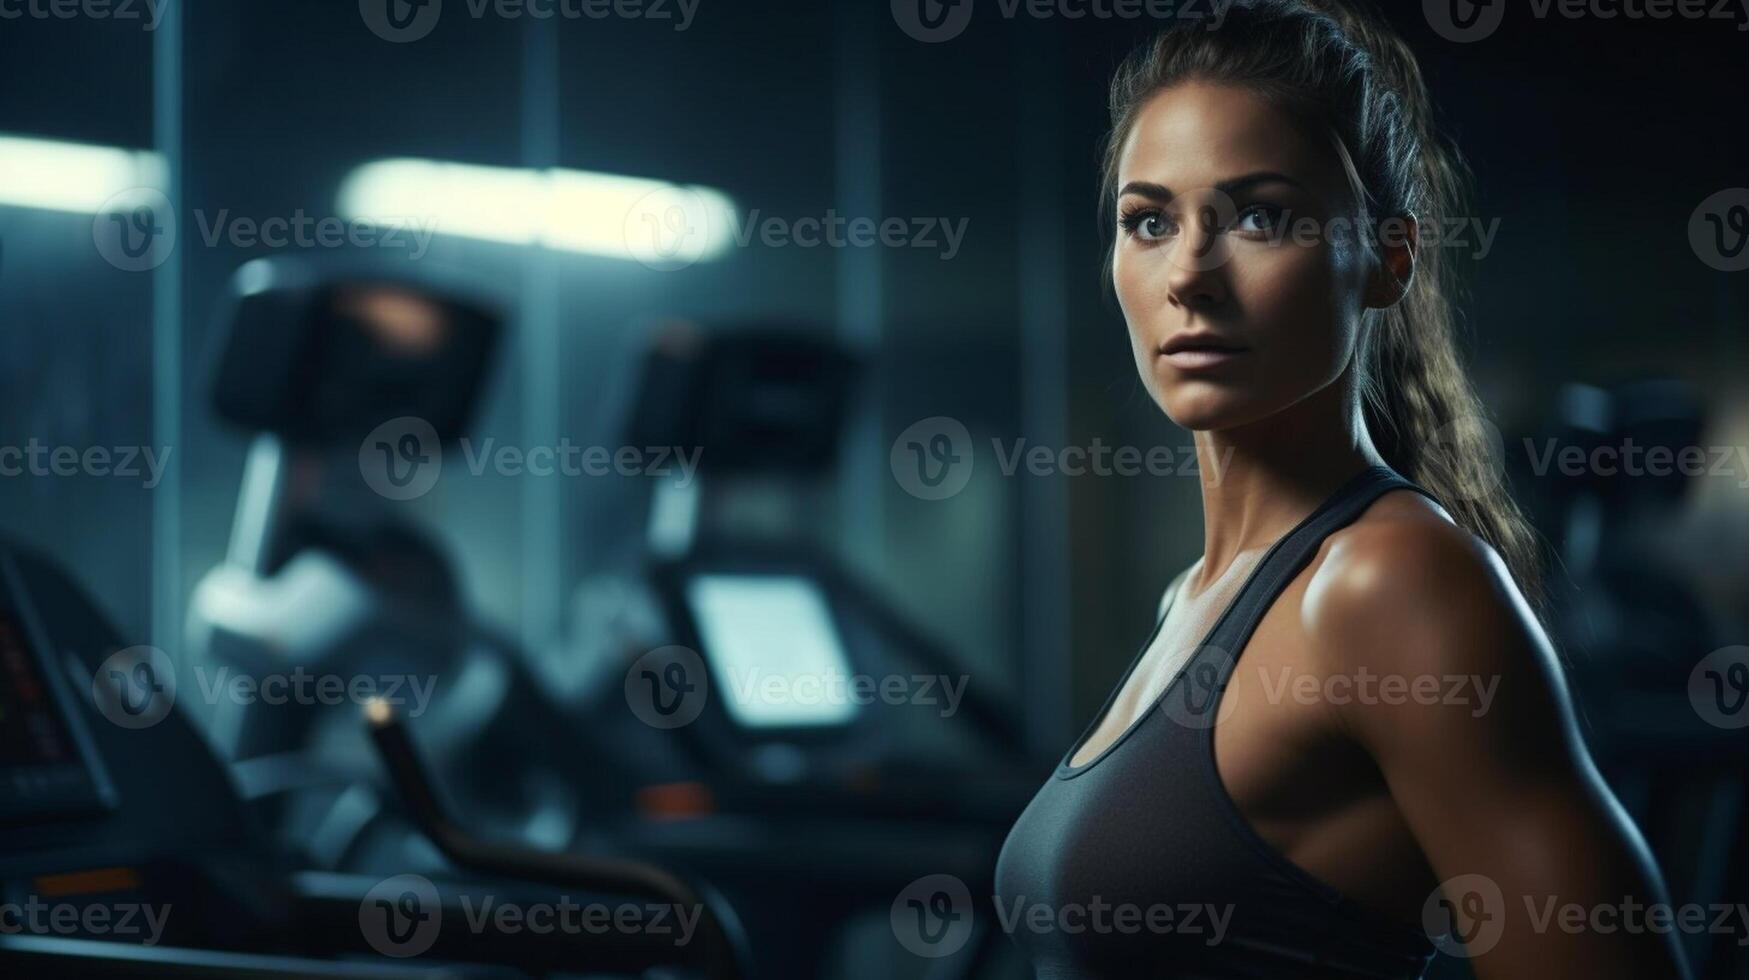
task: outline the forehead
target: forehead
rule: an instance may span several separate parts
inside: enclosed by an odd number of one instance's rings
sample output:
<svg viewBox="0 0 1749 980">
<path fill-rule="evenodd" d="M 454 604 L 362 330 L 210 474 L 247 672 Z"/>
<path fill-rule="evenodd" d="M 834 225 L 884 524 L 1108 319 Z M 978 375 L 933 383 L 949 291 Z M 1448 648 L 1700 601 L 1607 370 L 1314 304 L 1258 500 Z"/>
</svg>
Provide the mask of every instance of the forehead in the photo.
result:
<svg viewBox="0 0 1749 980">
<path fill-rule="evenodd" d="M 1347 197 L 1347 181 L 1335 150 L 1300 119 L 1252 90 L 1235 86 L 1188 81 L 1160 91 L 1145 102 L 1127 136 L 1119 158 L 1118 187 L 1135 180 L 1161 184 L 1177 192 L 1210 187 L 1223 180 L 1261 171 L 1281 172 L 1331 201 Z"/>
</svg>

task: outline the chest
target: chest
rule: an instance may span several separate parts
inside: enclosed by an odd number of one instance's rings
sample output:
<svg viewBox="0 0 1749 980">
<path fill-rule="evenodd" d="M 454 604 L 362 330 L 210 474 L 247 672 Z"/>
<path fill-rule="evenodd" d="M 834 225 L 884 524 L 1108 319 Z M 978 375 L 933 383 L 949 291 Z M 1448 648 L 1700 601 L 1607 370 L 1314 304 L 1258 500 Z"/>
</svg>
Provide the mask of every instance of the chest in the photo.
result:
<svg viewBox="0 0 1749 980">
<path fill-rule="evenodd" d="M 1232 597 L 1216 587 L 1194 597 L 1179 596 L 1085 743 L 1073 754 L 1072 765 L 1083 766 L 1116 745 L 1152 711 L 1188 719 L 1193 705 L 1219 696 L 1211 733 L 1218 774 L 1227 792 L 1245 813 L 1264 823 L 1299 821 L 1372 790 L 1366 761 L 1344 736 L 1336 715 L 1345 685 L 1307 653 L 1313 646 L 1300 614 L 1307 575 L 1290 585 L 1265 614 L 1241 651 L 1217 651 L 1200 647 Z M 1214 665 L 1232 652 L 1239 655 L 1222 688 Z"/>
</svg>

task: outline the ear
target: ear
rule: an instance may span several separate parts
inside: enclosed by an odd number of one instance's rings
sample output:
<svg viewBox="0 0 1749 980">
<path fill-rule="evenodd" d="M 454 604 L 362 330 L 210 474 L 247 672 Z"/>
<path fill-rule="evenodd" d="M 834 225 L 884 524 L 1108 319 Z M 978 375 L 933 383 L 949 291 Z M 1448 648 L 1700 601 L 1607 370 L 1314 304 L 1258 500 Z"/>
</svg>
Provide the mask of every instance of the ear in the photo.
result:
<svg viewBox="0 0 1749 980">
<path fill-rule="evenodd" d="M 1381 220 L 1376 227 L 1378 261 L 1373 268 L 1367 287 L 1366 304 L 1368 308 L 1384 309 L 1393 306 L 1405 296 L 1414 278 L 1418 254 L 1419 224 L 1415 215 L 1391 216 Z"/>
</svg>

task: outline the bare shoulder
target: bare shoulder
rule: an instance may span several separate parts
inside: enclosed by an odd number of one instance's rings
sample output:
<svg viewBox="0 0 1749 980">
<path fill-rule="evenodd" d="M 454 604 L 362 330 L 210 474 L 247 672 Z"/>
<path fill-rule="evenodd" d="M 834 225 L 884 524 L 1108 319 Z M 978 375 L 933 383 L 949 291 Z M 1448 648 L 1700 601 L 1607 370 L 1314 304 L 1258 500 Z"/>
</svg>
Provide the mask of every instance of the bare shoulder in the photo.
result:
<svg viewBox="0 0 1749 980">
<path fill-rule="evenodd" d="M 1311 657 L 1328 674 L 1376 678 L 1401 690 L 1438 692 L 1426 698 L 1356 700 L 1338 711 L 1345 727 L 1379 759 L 1419 765 L 1447 758 L 1460 744 L 1475 766 L 1493 766 L 1491 771 L 1563 785 L 1585 769 L 1571 703 L 1557 655 L 1496 551 L 1420 495 L 1402 491 L 1380 499 L 1360 520 L 1329 538 L 1311 570 L 1300 610 Z"/>
<path fill-rule="evenodd" d="M 1536 620 L 1500 557 L 1486 542 L 1454 522 L 1442 508 L 1413 491 L 1395 491 L 1380 498 L 1359 520 L 1328 538 L 1314 564 L 1301 607 L 1302 622 L 1315 647 L 1340 666 L 1451 671 L 1502 670 L 1516 662 L 1520 667 L 1537 666 L 1552 654 Z"/>
</svg>

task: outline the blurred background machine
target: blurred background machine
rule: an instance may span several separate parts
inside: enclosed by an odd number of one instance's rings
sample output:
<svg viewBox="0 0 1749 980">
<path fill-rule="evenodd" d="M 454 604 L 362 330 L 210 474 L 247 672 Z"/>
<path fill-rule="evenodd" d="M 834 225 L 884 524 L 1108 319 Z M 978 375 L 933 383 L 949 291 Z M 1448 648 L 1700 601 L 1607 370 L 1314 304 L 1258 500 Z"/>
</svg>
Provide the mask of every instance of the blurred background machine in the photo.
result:
<svg viewBox="0 0 1749 980">
<path fill-rule="evenodd" d="M 945 872 L 986 889 L 1003 836 L 1037 785 L 1012 724 L 945 651 L 806 537 L 820 510 L 820 477 L 832 469 L 859 365 L 846 351 L 793 328 L 664 326 L 639 361 L 635 400 L 624 407 L 625 446 L 671 447 L 697 467 L 652 483 L 646 552 L 620 573 L 596 576 L 576 608 L 614 610 L 601 623 L 582 616 L 569 643 L 529 652 L 477 621 L 448 555 L 409 517 L 395 475 L 408 487 L 464 434 L 500 326 L 494 314 L 408 281 L 325 279 L 288 262 L 255 262 L 239 271 L 215 370 L 214 408 L 253 435 L 228 558 L 203 579 L 192 600 L 188 651 L 214 673 L 403 678 L 432 697 L 408 720 L 470 824 L 531 844 L 635 855 L 704 876 L 738 909 L 765 975 L 824 975 L 857 915 L 882 912 L 913 879 Z M 420 830 L 396 805 L 347 706 L 220 702 L 208 722 L 214 741 L 231 757 L 241 787 L 286 845 L 316 867 L 394 875 L 432 863 Z M 964 957 L 968 972 L 990 948 L 984 936 Z"/>
<path fill-rule="evenodd" d="M 6 748 L 0 759 L 0 887 L 9 920 L 0 940 L 0 972 L 9 977 L 411 978 L 548 976 L 584 969 L 592 976 L 734 978 L 748 975 L 744 939 L 721 902 L 655 865 L 576 854 L 554 854 L 476 837 L 445 810 L 430 772 L 392 710 L 376 712 L 374 758 L 392 774 L 408 811 L 443 854 L 420 867 L 430 876 L 347 874 L 312 866 L 261 832 L 254 812 L 174 691 L 192 678 L 157 650 L 127 643 L 77 583 L 41 555 L 0 547 L 0 717 Z M 515 935 L 440 927 L 445 916 L 458 923 L 484 898 L 618 908 L 653 903 L 700 910 L 695 943 L 644 933 L 521 932 Z"/>
<path fill-rule="evenodd" d="M 1740 471 L 1731 444 L 1716 438 L 1716 418 L 1695 386 L 1668 379 L 1648 379 L 1607 386 L 1565 384 L 1551 407 L 1549 427 L 1512 458 L 1524 468 L 1543 460 L 1543 474 L 1519 473 L 1539 527 L 1554 530 L 1560 544 L 1551 563 L 1549 627 L 1567 665 L 1587 737 L 1607 777 L 1658 855 L 1674 901 L 1712 908 L 1731 906 L 1749 891 L 1748 729 L 1718 725 L 1721 716 L 1703 711 L 1708 653 L 1730 646 L 1743 625 L 1744 607 L 1722 608 L 1707 600 L 1709 582 L 1716 590 L 1722 571 L 1693 539 L 1690 525 L 1701 485 Z M 1734 935 L 1708 931 L 1685 936 L 1689 961 L 1697 976 L 1738 977 L 1749 971 L 1749 949 Z M 1720 672 L 1716 696 L 1740 697 L 1749 684 Z"/>
</svg>

